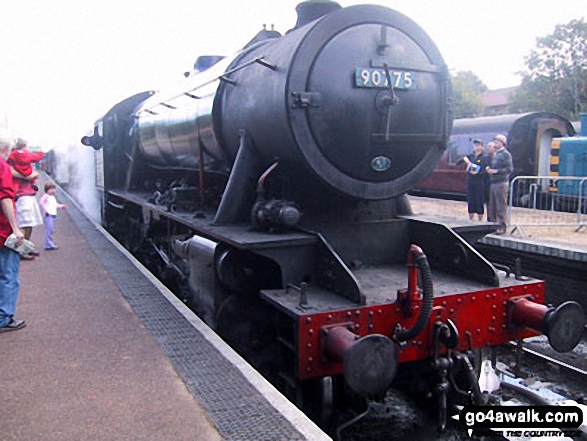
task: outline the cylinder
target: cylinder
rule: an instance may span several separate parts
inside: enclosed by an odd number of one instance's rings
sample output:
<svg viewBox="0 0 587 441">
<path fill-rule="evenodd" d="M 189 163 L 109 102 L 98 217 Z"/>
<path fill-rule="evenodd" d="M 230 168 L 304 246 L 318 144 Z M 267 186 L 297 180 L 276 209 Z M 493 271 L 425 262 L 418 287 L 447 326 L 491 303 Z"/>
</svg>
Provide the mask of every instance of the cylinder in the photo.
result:
<svg viewBox="0 0 587 441">
<path fill-rule="evenodd" d="M 544 305 L 536 303 L 530 300 L 524 298 L 516 301 L 512 314 L 511 319 L 514 324 L 519 325 L 541 332 L 543 332 L 543 321 L 548 309 L 548 307 Z"/>
</svg>

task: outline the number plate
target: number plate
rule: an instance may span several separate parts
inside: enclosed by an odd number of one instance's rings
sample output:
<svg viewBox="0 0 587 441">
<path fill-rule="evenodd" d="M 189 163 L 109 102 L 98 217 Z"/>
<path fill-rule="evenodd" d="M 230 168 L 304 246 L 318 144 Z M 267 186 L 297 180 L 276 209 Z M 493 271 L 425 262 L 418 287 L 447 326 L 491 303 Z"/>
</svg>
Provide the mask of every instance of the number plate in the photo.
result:
<svg viewBox="0 0 587 441">
<path fill-rule="evenodd" d="M 381 88 L 390 89 L 386 74 L 385 69 L 381 68 L 355 68 L 355 86 L 363 88 Z M 411 90 L 416 88 L 416 76 L 414 73 L 406 71 L 395 71 L 391 70 L 390 74 L 394 89 L 403 90 Z"/>
</svg>

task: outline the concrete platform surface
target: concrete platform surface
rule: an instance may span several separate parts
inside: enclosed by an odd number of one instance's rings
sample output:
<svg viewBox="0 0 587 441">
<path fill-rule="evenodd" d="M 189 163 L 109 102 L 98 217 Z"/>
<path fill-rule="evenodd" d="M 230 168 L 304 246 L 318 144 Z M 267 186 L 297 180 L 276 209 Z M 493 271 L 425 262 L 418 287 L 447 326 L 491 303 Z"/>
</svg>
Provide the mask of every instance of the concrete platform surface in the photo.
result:
<svg viewBox="0 0 587 441">
<path fill-rule="evenodd" d="M 16 318 L 26 320 L 27 326 L 22 330 L 0 334 L 0 439 L 4 441 L 103 440 L 216 440 L 222 439 L 200 406 L 188 391 L 159 346 L 121 295 L 119 289 L 66 213 L 61 212 L 57 218 L 55 240 L 61 249 L 54 251 L 41 251 L 41 256 L 32 261 L 21 261 L 21 289 Z M 42 249 L 44 226 L 34 228 L 32 240 Z"/>
</svg>

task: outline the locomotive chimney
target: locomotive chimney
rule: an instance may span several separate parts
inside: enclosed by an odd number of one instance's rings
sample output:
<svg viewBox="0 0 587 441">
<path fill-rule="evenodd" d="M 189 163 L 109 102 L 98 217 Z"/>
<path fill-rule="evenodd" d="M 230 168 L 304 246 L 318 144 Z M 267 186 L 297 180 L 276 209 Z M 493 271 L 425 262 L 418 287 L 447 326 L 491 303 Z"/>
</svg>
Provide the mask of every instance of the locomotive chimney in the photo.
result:
<svg viewBox="0 0 587 441">
<path fill-rule="evenodd" d="M 296 11 L 298 15 L 297 21 L 294 29 L 301 27 L 321 17 L 341 8 L 340 4 L 330 0 L 309 0 L 301 3 L 296 6 Z"/>
</svg>

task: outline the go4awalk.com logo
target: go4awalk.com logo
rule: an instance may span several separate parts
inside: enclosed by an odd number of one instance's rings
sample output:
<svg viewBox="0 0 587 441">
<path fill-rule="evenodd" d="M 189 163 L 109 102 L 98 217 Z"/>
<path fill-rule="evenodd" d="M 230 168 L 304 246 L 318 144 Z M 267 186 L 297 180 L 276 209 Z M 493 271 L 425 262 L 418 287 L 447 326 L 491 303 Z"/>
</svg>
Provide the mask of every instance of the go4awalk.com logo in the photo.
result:
<svg viewBox="0 0 587 441">
<path fill-rule="evenodd" d="M 500 407 L 482 406 L 465 406 L 460 413 L 459 418 L 460 422 L 465 425 L 470 436 L 480 436 L 498 433 L 507 437 L 577 437 L 583 434 L 579 427 L 587 421 L 587 417 L 579 406 L 504 406 Z"/>
</svg>

